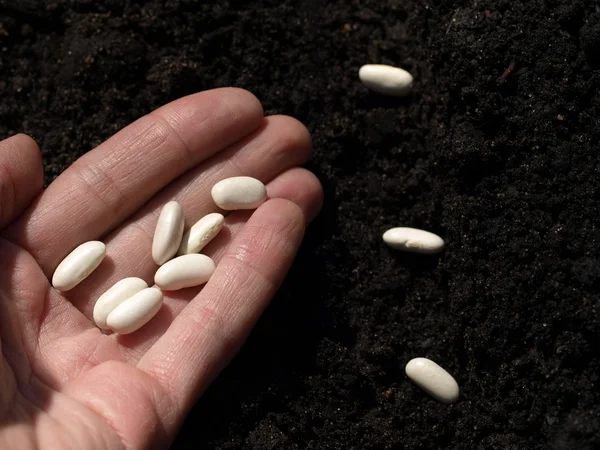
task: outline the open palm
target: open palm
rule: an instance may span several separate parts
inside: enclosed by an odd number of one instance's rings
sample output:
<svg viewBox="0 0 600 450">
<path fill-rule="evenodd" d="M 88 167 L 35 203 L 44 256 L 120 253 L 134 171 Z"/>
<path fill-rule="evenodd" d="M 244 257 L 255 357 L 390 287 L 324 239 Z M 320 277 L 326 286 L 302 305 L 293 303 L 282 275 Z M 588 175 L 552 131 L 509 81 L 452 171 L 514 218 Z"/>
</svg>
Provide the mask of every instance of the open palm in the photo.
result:
<svg viewBox="0 0 600 450">
<path fill-rule="evenodd" d="M 253 95 L 240 89 L 215 89 L 179 99 L 140 119 L 79 159 L 43 192 L 43 173 L 39 149 L 29 137 L 19 134 L 0 143 L 0 449 L 103 449 L 164 448 L 171 442 L 190 408 L 206 387 L 235 354 L 282 281 L 298 249 L 307 223 L 318 213 L 322 199 L 321 186 L 312 173 L 298 167 L 310 156 L 311 144 L 306 128 L 293 119 L 281 116 L 264 117 L 262 107 Z M 220 179 L 240 175 L 254 176 L 266 183 L 269 200 L 253 212 L 234 212 L 226 216 L 226 226 L 204 251 L 219 265 L 207 285 L 166 294 L 163 307 L 151 322 L 131 335 L 104 334 L 90 321 L 95 300 L 120 279 L 136 275 L 151 284 L 157 267 L 150 256 L 153 231 L 162 205 L 175 199 L 183 206 L 188 226 L 209 212 L 218 211 L 210 196 L 210 188 Z M 106 242 L 106 257 L 98 269 L 75 289 L 63 294 L 53 289 L 48 281 L 59 262 L 78 245 L 91 239 Z"/>
</svg>

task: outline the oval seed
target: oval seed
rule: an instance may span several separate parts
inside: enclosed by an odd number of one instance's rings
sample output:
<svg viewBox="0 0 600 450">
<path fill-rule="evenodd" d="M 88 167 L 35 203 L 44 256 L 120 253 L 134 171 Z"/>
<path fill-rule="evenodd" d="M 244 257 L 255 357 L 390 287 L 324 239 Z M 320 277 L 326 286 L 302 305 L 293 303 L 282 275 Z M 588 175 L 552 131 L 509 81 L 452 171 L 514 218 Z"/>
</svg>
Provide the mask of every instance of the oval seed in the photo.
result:
<svg viewBox="0 0 600 450">
<path fill-rule="evenodd" d="M 266 187 L 262 182 L 254 178 L 245 176 L 239 177 L 234 177 L 222 180 L 213 186 L 211 193 L 214 202 L 221 208 L 225 210 L 231 210 L 252 209 L 256 208 L 266 200 Z"/>
<path fill-rule="evenodd" d="M 183 211 L 179 203 L 175 201 L 169 201 L 163 208 L 158 219 L 155 231 L 152 248 L 152 256 L 157 265 L 162 265 L 174 256 L 179 248 L 181 241 L 185 224 Z"/>
<path fill-rule="evenodd" d="M 114 309 L 108 316 L 106 321 L 108 326 L 114 331 L 119 334 L 128 334 L 137 330 L 146 324 L 157 314 L 161 307 L 163 302 L 163 294 L 159 289 L 153 287 L 142 290 L 126 300 Z"/>
<path fill-rule="evenodd" d="M 362 83 L 368 88 L 374 91 L 385 95 L 394 96 L 404 96 L 409 93 L 413 83 L 413 78 L 411 74 L 403 69 L 387 65 L 375 64 L 363 65 L 359 70 L 359 77 Z"/>
<path fill-rule="evenodd" d="M 444 369 L 434 362 L 426 358 L 415 358 L 408 362 L 405 369 L 407 376 L 418 386 L 440 402 L 448 404 L 456 402 L 459 397 L 459 388 L 457 383 L 453 377 Z"/>
<path fill-rule="evenodd" d="M 178 255 L 198 253 L 217 235 L 222 228 L 224 223 L 224 216 L 219 213 L 212 213 L 205 216 L 193 225 L 188 232 L 185 233 L 178 251 Z"/>
<path fill-rule="evenodd" d="M 106 248 L 104 243 L 97 241 L 90 241 L 80 245 L 69 254 L 58 266 L 53 274 L 52 283 L 53 287 L 58 290 L 64 292 L 72 289 L 91 274 L 101 263 L 105 255 Z"/>
<path fill-rule="evenodd" d="M 198 286 L 207 282 L 212 275 L 216 267 L 214 262 L 210 257 L 200 254 L 188 254 L 176 258 L 166 263 L 157 270 L 154 280 L 156 285 L 160 288 L 166 290 L 177 290 L 189 287 Z"/>
<path fill-rule="evenodd" d="M 419 229 L 403 227 L 398 227 L 387 230 L 383 235 L 383 239 L 386 244 L 392 248 L 409 252 L 427 254 L 432 254 L 437 253 L 443 250 L 445 244 L 442 238 L 432 233 Z"/>
<path fill-rule="evenodd" d="M 104 329 L 108 328 L 106 321 L 110 313 L 118 306 L 126 300 L 141 291 L 148 288 L 147 283 L 142 279 L 133 277 L 129 277 L 121 280 L 114 285 L 103 294 L 96 302 L 94 307 L 93 316 L 94 321 L 99 328 Z"/>
</svg>

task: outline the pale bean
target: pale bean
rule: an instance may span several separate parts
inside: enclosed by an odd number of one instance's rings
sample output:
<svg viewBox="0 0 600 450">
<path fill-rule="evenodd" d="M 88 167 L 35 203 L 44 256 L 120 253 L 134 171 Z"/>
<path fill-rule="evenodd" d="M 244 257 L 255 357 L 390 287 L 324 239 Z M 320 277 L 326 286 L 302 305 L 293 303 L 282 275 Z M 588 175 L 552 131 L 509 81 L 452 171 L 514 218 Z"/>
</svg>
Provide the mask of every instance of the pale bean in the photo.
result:
<svg viewBox="0 0 600 450">
<path fill-rule="evenodd" d="M 107 318 L 112 311 L 123 302 L 139 292 L 148 288 L 147 282 L 139 278 L 131 277 L 120 280 L 103 294 L 96 302 L 94 307 L 93 316 L 94 321 L 97 326 L 102 329 L 109 328 L 106 322 Z"/>
<path fill-rule="evenodd" d="M 154 278 L 155 284 L 162 289 L 171 291 L 201 285 L 205 283 L 209 280 L 216 268 L 214 261 L 208 256 L 200 254 L 189 254 L 175 258 L 161 266 L 157 271 Z"/>
<path fill-rule="evenodd" d="M 53 287 L 60 291 L 68 291 L 72 289 L 80 283 L 92 273 L 101 263 L 105 255 L 106 248 L 104 243 L 97 241 L 90 241 L 80 245 L 69 254 L 57 267 L 53 275 L 52 282 Z"/>
<path fill-rule="evenodd" d="M 106 321 L 108 326 L 114 331 L 119 334 L 128 334 L 137 330 L 146 324 L 157 314 L 161 307 L 163 302 L 163 292 L 155 287 L 151 287 L 140 291 L 117 306 L 108 316 Z"/>
<path fill-rule="evenodd" d="M 222 228 L 224 223 L 224 216 L 219 213 L 212 213 L 205 216 L 193 225 L 184 235 L 178 251 L 178 255 L 198 253 L 217 235 Z"/>
<path fill-rule="evenodd" d="M 403 69 L 387 65 L 377 64 L 369 64 L 362 66 L 359 70 L 359 77 L 364 86 L 372 90 L 379 93 L 390 96 L 405 96 L 410 92 L 413 82 L 413 78 L 410 73 Z"/>
<path fill-rule="evenodd" d="M 414 228 L 400 227 L 387 230 L 383 235 L 383 239 L 386 244 L 392 248 L 408 252 L 427 254 L 434 254 L 443 250 L 445 244 L 442 238 L 430 232 Z"/>
<path fill-rule="evenodd" d="M 406 375 L 418 386 L 440 402 L 448 404 L 456 402 L 459 397 L 459 388 L 457 383 L 453 377 L 444 369 L 434 362 L 426 358 L 416 358 L 409 361 L 405 368 Z"/>
<path fill-rule="evenodd" d="M 158 219 L 153 240 L 152 251 L 152 256 L 156 264 L 160 265 L 165 263 L 174 256 L 179 248 L 181 241 L 185 224 L 183 211 L 179 203 L 175 201 L 170 201 L 163 208 Z"/>
<path fill-rule="evenodd" d="M 217 206 L 225 210 L 232 210 L 255 209 L 266 200 L 266 187 L 262 182 L 254 178 L 245 176 L 240 176 L 224 179 L 214 185 L 211 191 L 212 198 Z"/>
</svg>

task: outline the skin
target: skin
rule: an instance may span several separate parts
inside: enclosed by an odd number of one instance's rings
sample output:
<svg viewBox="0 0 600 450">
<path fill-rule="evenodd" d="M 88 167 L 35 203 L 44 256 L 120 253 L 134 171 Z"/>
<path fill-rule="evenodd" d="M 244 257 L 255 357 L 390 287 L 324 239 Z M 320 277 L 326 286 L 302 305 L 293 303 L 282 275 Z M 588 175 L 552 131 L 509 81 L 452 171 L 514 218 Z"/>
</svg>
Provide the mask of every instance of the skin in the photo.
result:
<svg viewBox="0 0 600 450">
<path fill-rule="evenodd" d="M 307 224 L 317 215 L 322 203 L 322 187 L 314 175 L 300 167 L 311 155 L 311 139 L 305 127 L 292 118 L 279 116 L 264 117 L 260 102 L 247 91 L 229 88 L 206 91 L 176 100 L 143 117 L 79 159 L 44 191 L 41 153 L 33 139 L 19 134 L 0 143 L 0 448 L 23 450 L 41 448 L 80 449 L 131 449 L 164 448 L 170 445 L 190 408 L 239 349 L 284 278 L 298 250 Z M 172 199 L 181 202 L 188 227 L 208 212 L 226 213 L 226 223 L 220 234 L 202 251 L 219 265 L 206 286 L 165 293 L 165 304 L 153 320 L 137 332 L 122 336 L 102 332 L 91 322 L 94 300 L 120 279 L 138 275 L 151 285 L 157 268 L 150 255 L 154 227 L 162 206 Z M 104 262 L 86 280 L 69 292 L 59 293 L 48 282 L 60 261 L 76 246 L 88 240 L 103 240 L 108 248 Z M 268 200 L 254 211 L 219 212 L 210 199 L 210 188 L 222 178 L 243 175 L 257 177 L 267 184 Z"/>
</svg>

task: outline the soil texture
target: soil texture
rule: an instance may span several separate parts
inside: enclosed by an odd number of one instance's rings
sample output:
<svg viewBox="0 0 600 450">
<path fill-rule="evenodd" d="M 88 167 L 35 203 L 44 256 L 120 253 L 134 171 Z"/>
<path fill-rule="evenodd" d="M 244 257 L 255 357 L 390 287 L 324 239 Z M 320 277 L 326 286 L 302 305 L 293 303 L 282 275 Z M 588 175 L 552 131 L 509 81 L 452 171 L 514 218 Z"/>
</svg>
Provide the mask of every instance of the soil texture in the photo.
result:
<svg viewBox="0 0 600 450">
<path fill-rule="evenodd" d="M 597 2 L 589 0 L 303 0 L 235 0 L 211 2 L 192 0 L 41 0 L 0 0 L 0 139 L 21 131 L 30 134 L 42 147 L 48 184 L 77 158 L 131 122 L 170 100 L 201 90 L 224 86 L 247 88 L 262 101 L 267 114 L 288 114 L 302 121 L 313 135 L 315 151 L 309 166 L 322 181 L 327 199 L 322 213 L 309 230 L 299 256 L 283 287 L 238 356 L 193 409 L 172 448 L 179 449 L 600 449 L 600 295 L 600 119 L 600 15 Z M 403 366 L 417 355 L 433 359 L 455 376 L 461 388 L 461 401 L 450 406 L 435 402 L 406 378 Z M 358 68 L 365 63 L 391 64 L 409 70 L 416 78 L 412 95 L 401 100 L 368 92 L 357 79 Z M 392 226 L 409 226 L 433 231 L 446 239 L 447 249 L 439 256 L 412 256 L 385 248 L 380 235 Z"/>
</svg>

